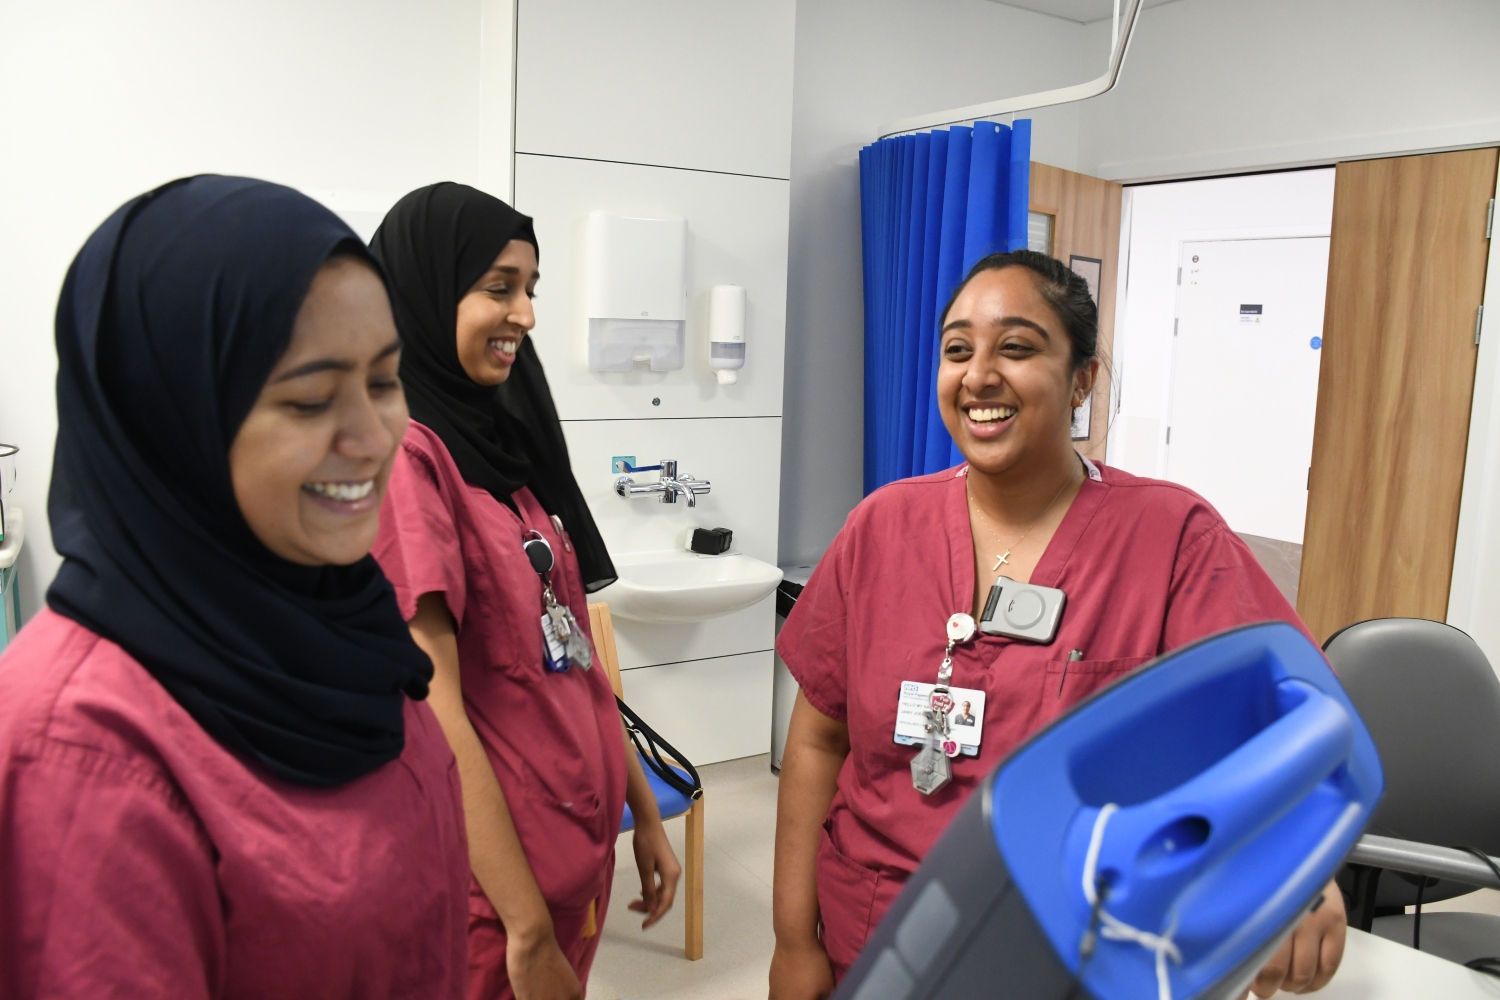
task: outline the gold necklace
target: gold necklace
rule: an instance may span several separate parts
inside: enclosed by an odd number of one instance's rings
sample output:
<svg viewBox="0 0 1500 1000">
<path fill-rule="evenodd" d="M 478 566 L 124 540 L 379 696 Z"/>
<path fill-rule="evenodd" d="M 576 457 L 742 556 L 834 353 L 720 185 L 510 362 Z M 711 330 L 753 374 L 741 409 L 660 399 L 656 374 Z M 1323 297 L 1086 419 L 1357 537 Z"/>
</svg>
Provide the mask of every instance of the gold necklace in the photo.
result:
<svg viewBox="0 0 1500 1000">
<path fill-rule="evenodd" d="M 1011 554 L 1050 511 L 1052 507 L 1072 480 L 1065 480 L 1043 511 L 1027 528 L 1018 539 L 996 557 L 997 561 L 990 572 L 997 572 L 1000 568 L 1008 563 Z M 989 519 L 981 507 L 975 504 L 969 491 L 968 478 L 965 476 L 966 499 L 970 507 L 979 513 L 980 517 L 993 526 Z"/>
</svg>

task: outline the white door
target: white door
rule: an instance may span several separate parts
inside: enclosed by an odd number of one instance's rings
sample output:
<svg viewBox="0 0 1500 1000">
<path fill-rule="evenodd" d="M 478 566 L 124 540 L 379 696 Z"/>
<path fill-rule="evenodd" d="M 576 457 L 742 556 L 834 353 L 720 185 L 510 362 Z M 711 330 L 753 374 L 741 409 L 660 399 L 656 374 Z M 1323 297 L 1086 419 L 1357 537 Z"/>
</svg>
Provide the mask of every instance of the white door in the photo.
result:
<svg viewBox="0 0 1500 1000">
<path fill-rule="evenodd" d="M 1320 362 L 1329 239 L 1320 237 L 1183 242 L 1173 363 L 1166 476 L 1206 497 L 1235 531 L 1302 544 Z"/>
</svg>

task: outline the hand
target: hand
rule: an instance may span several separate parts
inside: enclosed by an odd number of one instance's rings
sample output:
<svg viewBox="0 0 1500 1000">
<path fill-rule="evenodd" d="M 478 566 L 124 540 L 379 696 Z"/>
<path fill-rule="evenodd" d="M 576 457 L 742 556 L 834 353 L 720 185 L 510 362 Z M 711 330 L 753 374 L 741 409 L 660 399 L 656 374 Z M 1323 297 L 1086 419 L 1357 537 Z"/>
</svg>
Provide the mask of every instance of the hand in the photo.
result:
<svg viewBox="0 0 1500 1000">
<path fill-rule="evenodd" d="M 820 942 L 814 940 L 800 945 L 785 945 L 778 940 L 774 950 L 770 971 L 769 1000 L 824 1000 L 833 994 L 835 986 L 832 965 Z"/>
<path fill-rule="evenodd" d="M 549 925 L 545 930 L 534 935 L 508 935 L 506 961 L 509 978 L 516 1000 L 582 1000 L 583 991 L 575 972 L 561 950 L 552 929 Z"/>
<path fill-rule="evenodd" d="M 672 906 L 682 869 L 673 851 L 662 823 L 658 820 L 654 823 L 638 825 L 633 836 L 633 848 L 641 881 L 642 897 L 629 904 L 629 910 L 647 914 L 641 929 L 647 929 L 660 920 Z"/>
<path fill-rule="evenodd" d="M 1331 881 L 1325 888 L 1323 904 L 1305 917 L 1290 937 L 1284 942 L 1258 974 L 1251 987 L 1257 997 L 1268 998 L 1279 989 L 1298 994 L 1316 991 L 1326 986 L 1339 967 L 1345 947 L 1346 931 L 1346 913 L 1342 895 L 1337 885 Z"/>
</svg>

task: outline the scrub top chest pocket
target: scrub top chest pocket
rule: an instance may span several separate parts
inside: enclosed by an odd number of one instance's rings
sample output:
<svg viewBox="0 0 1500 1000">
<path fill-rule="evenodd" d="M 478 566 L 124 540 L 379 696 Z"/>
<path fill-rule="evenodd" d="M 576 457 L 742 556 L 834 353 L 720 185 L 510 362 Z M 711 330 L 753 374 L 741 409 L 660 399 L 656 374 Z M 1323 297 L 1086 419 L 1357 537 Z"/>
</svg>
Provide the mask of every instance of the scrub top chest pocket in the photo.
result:
<svg viewBox="0 0 1500 1000">
<path fill-rule="evenodd" d="M 1154 656 L 1136 656 L 1108 659 L 1054 659 L 1047 663 L 1040 690 L 1041 722 L 1049 722 L 1079 702 L 1097 693 L 1151 660 Z"/>
</svg>

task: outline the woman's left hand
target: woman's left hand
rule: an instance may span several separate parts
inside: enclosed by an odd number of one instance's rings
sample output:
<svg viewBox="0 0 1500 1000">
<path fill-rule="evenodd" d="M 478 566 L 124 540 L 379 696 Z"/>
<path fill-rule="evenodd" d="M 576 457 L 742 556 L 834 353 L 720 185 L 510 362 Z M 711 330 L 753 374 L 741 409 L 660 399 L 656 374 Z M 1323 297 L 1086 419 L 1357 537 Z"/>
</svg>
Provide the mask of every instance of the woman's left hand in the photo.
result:
<svg viewBox="0 0 1500 1000">
<path fill-rule="evenodd" d="M 671 846 L 662 823 L 659 819 L 654 822 L 638 825 L 633 836 L 633 848 L 641 880 L 642 896 L 628 905 L 630 910 L 647 914 L 641 929 L 652 927 L 671 908 L 681 873 L 681 866 Z"/>
<path fill-rule="evenodd" d="M 1282 944 L 1256 977 L 1251 987 L 1257 997 L 1268 998 L 1279 989 L 1298 994 L 1316 991 L 1326 986 L 1340 965 L 1346 941 L 1346 911 L 1342 895 L 1337 885 L 1331 881 L 1325 888 L 1323 904 L 1305 917 L 1290 937 Z"/>
</svg>

